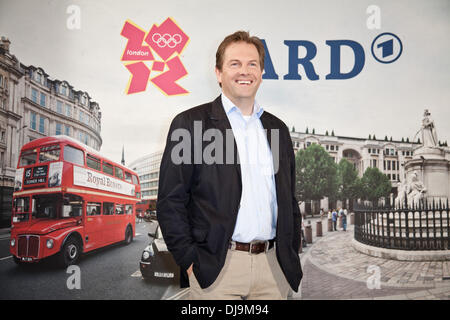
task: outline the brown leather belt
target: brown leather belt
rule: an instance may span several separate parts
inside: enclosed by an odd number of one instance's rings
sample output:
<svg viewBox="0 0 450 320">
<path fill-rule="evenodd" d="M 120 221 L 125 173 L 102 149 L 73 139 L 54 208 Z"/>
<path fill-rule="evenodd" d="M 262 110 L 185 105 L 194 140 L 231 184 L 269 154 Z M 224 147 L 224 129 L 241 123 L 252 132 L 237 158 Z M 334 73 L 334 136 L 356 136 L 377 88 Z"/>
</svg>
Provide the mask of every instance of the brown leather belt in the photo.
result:
<svg viewBox="0 0 450 320">
<path fill-rule="evenodd" d="M 243 243 L 234 241 L 230 241 L 229 248 L 229 249 L 234 250 L 236 250 L 248 252 L 251 254 L 258 254 L 264 252 L 266 252 L 274 246 L 275 240 L 276 239 L 271 239 L 273 240 L 261 241 L 253 241 L 249 243 Z"/>
</svg>

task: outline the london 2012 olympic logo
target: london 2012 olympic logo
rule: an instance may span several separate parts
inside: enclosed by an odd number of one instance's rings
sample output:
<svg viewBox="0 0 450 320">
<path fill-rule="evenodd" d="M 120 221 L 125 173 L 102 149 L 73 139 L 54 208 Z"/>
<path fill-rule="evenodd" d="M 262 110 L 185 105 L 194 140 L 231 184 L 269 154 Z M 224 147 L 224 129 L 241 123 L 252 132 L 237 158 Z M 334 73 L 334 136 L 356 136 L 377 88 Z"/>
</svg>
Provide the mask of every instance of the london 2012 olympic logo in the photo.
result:
<svg viewBox="0 0 450 320">
<path fill-rule="evenodd" d="M 158 45 L 158 47 L 163 48 L 166 46 L 173 48 L 177 45 L 181 43 L 182 38 L 181 35 L 177 34 L 171 35 L 167 33 L 166 33 L 162 35 L 158 33 L 154 33 L 152 37 L 152 41 Z"/>
<path fill-rule="evenodd" d="M 122 55 L 121 61 L 126 62 L 125 66 L 131 74 L 128 84 L 125 91 L 128 94 L 136 93 L 145 91 L 149 82 L 151 82 L 165 94 L 171 96 L 190 93 L 176 82 L 188 74 L 180 59 L 180 55 L 187 45 L 189 38 L 175 22 L 172 18 L 167 18 L 159 27 L 155 24 L 151 27 L 150 31 L 146 32 L 130 20 L 127 20 L 122 28 L 121 35 L 128 39 L 125 50 Z M 155 72 L 155 76 L 151 75 Z"/>
</svg>

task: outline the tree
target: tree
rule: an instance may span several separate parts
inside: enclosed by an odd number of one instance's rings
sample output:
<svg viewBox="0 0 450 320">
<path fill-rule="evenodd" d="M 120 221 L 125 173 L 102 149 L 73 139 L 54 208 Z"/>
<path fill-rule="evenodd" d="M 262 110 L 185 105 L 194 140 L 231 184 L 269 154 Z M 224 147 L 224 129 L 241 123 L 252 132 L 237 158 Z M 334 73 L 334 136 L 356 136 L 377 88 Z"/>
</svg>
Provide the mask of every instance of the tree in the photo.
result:
<svg viewBox="0 0 450 320">
<path fill-rule="evenodd" d="M 327 129 L 325 135 L 328 136 L 329 134 L 329 133 Z"/>
<path fill-rule="evenodd" d="M 374 133 L 373 138 L 373 140 L 376 140 L 376 137 Z"/>
<path fill-rule="evenodd" d="M 306 128 L 306 132 L 304 133 L 308 134 L 309 132 L 309 130 L 307 126 Z"/>
<path fill-rule="evenodd" d="M 338 197 L 345 202 L 348 198 L 351 207 L 352 205 L 352 200 L 358 198 L 359 195 L 360 185 L 358 174 L 353 164 L 344 158 L 340 160 L 340 161 L 337 167 L 337 173 L 339 189 Z"/>
<path fill-rule="evenodd" d="M 331 136 L 335 136 L 334 130 L 332 130 Z"/>
<path fill-rule="evenodd" d="M 311 200 L 318 201 L 325 197 L 336 199 L 337 195 L 338 184 L 337 177 L 337 166 L 333 159 L 324 148 L 317 144 L 313 144 L 305 149 L 299 150 L 296 155 L 296 194 L 297 200 L 302 201 Z"/>
<path fill-rule="evenodd" d="M 391 191 L 391 183 L 387 176 L 381 172 L 378 168 L 367 168 L 363 175 L 361 179 L 362 188 L 360 196 L 365 199 L 370 201 L 374 204 L 382 197 L 388 197 Z"/>
</svg>

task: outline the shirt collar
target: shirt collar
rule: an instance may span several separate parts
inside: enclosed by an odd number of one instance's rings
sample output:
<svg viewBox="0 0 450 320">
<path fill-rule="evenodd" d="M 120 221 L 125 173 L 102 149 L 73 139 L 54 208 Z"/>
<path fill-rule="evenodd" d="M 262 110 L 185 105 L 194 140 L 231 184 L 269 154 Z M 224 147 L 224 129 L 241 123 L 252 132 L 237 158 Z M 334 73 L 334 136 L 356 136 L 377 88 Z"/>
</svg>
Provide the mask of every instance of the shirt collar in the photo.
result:
<svg viewBox="0 0 450 320">
<path fill-rule="evenodd" d="M 232 112 L 237 112 L 241 114 L 242 116 L 242 114 L 239 108 L 223 93 L 222 92 L 221 97 L 222 103 L 226 114 L 228 115 Z M 252 117 L 256 115 L 256 117 L 260 118 L 264 110 L 263 109 L 258 103 L 255 99 L 254 105 L 253 112 L 251 116 Z"/>
</svg>

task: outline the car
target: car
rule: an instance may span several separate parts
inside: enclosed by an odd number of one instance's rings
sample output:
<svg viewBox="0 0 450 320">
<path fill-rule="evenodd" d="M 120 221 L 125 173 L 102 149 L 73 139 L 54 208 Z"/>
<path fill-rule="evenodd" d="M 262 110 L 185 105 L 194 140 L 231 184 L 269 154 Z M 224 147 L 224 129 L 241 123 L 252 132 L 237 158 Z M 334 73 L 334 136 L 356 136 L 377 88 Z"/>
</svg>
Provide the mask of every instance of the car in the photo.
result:
<svg viewBox="0 0 450 320">
<path fill-rule="evenodd" d="M 143 251 L 140 262 L 140 270 L 143 277 L 146 281 L 153 283 L 163 283 L 167 285 L 173 284 L 178 286 L 180 279 L 180 268 L 176 263 L 172 255 L 168 250 L 162 235 L 159 225 L 158 225 L 154 233 L 147 233 L 150 238 L 150 243 Z"/>
</svg>

